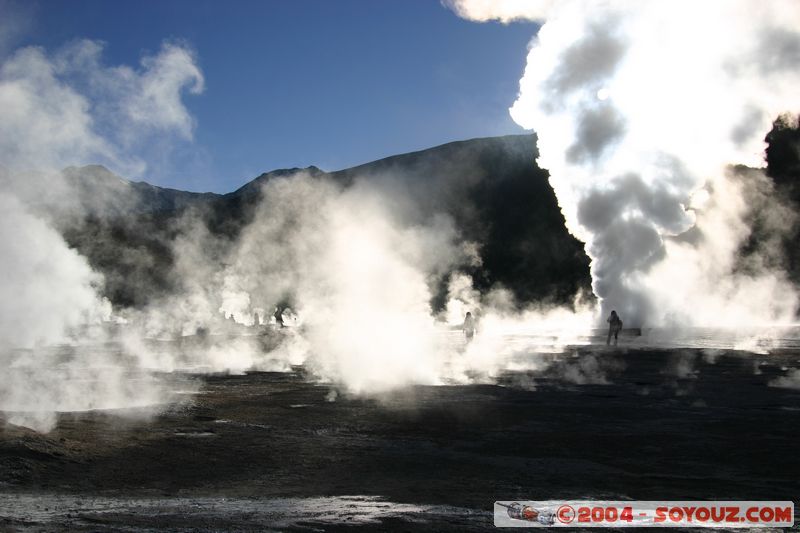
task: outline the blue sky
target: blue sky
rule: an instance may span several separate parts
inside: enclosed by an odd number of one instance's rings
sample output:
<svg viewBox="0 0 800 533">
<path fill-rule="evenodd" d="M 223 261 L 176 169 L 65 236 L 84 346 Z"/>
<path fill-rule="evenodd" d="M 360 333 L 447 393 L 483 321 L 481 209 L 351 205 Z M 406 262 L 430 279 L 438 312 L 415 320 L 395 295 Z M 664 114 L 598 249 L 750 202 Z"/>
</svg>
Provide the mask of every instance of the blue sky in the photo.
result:
<svg viewBox="0 0 800 533">
<path fill-rule="evenodd" d="M 266 170 L 311 165 L 334 170 L 455 140 L 524 132 L 509 118 L 507 110 L 516 97 L 529 42 L 537 29 L 534 24 L 477 24 L 459 18 L 435 0 L 384 0 L 140 1 L 83 0 L 79 1 L 41 1 L 25 9 L 29 16 L 26 31 L 15 39 L 14 46 L 38 45 L 52 51 L 74 40 L 86 38 L 106 42 L 103 59 L 109 65 L 137 65 L 142 55 L 157 52 L 164 39 L 184 41 L 194 49 L 206 83 L 201 95 L 185 95 L 184 102 L 196 120 L 193 141 L 176 143 L 157 159 L 145 153 L 149 168 L 142 178 L 156 184 L 192 190 L 231 191 Z"/>
</svg>

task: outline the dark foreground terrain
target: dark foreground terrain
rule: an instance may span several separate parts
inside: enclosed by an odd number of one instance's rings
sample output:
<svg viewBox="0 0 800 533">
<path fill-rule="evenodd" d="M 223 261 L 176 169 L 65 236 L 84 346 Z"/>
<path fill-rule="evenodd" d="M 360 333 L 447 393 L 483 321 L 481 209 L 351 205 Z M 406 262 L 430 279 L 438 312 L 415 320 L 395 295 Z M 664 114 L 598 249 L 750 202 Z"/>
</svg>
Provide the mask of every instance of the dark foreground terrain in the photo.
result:
<svg viewBox="0 0 800 533">
<path fill-rule="evenodd" d="M 8 424 L 0 435 L 0 531 L 273 530 L 481 530 L 492 527 L 493 500 L 583 498 L 666 500 L 793 500 L 800 494 L 800 461 L 797 450 L 800 422 L 800 389 L 768 385 L 791 383 L 791 369 L 798 367 L 798 354 L 758 355 L 741 352 L 580 348 L 569 352 L 540 372 L 504 374 L 493 384 L 410 388 L 378 400 L 333 395 L 329 385 L 308 382 L 303 372 L 201 377 L 202 393 L 151 418 L 135 412 L 123 417 L 101 412 L 61 416 L 57 429 L 45 436 Z"/>
</svg>

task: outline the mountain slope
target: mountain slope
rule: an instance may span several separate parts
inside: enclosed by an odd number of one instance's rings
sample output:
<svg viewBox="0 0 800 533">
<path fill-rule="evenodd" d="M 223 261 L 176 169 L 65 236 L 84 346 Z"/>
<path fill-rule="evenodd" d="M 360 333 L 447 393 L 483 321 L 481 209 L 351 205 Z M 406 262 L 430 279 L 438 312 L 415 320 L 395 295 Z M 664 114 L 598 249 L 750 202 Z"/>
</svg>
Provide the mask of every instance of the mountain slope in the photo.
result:
<svg viewBox="0 0 800 533">
<path fill-rule="evenodd" d="M 76 194 L 84 213 L 107 217 L 127 215 L 133 213 L 151 213 L 179 211 L 195 205 L 214 201 L 219 195 L 212 193 L 196 193 L 154 186 L 144 182 L 132 182 L 116 175 L 101 165 L 89 165 L 82 167 L 67 167 L 62 173 L 67 183 Z"/>
<path fill-rule="evenodd" d="M 83 220 L 63 228 L 68 242 L 89 258 L 93 266 L 105 274 L 107 295 L 118 305 L 145 305 L 150 298 L 174 289 L 181 283 L 170 270 L 173 263 L 172 243 L 187 232 L 186 213 L 201 220 L 213 236 L 223 243 L 234 241 L 243 227 L 250 223 L 264 184 L 302 171 L 319 180 L 331 179 L 345 187 L 357 180 L 367 180 L 403 200 L 404 219 L 423 224 L 437 214 L 449 214 L 464 239 L 480 243 L 483 264 L 469 272 L 480 290 L 500 285 L 511 290 L 521 303 L 545 300 L 567 302 L 579 289 L 589 287 L 589 263 L 581 243 L 569 236 L 545 171 L 535 165 L 535 138 L 531 134 L 454 142 L 426 150 L 394 156 L 340 171 L 325 172 L 315 167 L 278 170 L 263 174 L 237 190 L 224 195 L 179 191 L 126 181 L 97 166 L 67 169 L 64 174 L 74 182 L 82 205 L 89 207 Z"/>
</svg>

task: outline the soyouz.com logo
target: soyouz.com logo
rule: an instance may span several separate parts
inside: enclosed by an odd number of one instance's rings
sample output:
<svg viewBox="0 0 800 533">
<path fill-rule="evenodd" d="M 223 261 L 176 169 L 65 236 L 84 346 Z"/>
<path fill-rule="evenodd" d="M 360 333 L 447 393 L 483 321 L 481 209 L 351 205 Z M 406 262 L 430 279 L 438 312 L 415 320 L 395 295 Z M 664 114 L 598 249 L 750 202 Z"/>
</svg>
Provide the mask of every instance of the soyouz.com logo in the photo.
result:
<svg viewBox="0 0 800 533">
<path fill-rule="evenodd" d="M 496 501 L 494 507 L 494 523 L 496 527 L 713 527 L 739 527 L 743 528 L 766 527 L 791 527 L 794 523 L 794 503 L 789 501 L 569 501 L 550 500 L 546 501 Z"/>
</svg>

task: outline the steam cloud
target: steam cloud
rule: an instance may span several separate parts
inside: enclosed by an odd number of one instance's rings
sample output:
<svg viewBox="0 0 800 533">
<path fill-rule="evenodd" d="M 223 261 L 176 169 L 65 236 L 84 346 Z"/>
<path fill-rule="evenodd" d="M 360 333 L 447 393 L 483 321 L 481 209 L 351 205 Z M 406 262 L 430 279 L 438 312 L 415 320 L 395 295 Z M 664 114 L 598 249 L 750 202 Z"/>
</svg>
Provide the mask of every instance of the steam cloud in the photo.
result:
<svg viewBox="0 0 800 533">
<path fill-rule="evenodd" d="M 763 166 L 764 137 L 776 115 L 796 108 L 796 89 L 800 76 L 800 6 L 791 0 L 757 3 L 742 0 L 607 2 L 562 1 L 558 2 L 486 2 L 479 0 L 449 0 L 445 3 L 461 16 L 477 21 L 530 19 L 544 23 L 531 45 L 518 99 L 510 110 L 515 122 L 538 133 L 539 165 L 551 171 L 551 182 L 571 232 L 584 242 L 592 263 L 593 290 L 601 301 L 604 317 L 612 307 L 620 311 L 628 325 L 708 325 L 735 326 L 794 321 L 798 299 L 782 272 L 764 269 L 737 274 L 736 256 L 740 245 L 751 233 L 746 220 L 751 182 L 764 179 L 751 173 L 746 179 L 729 165 Z"/>
<path fill-rule="evenodd" d="M 558 0 L 442 0 L 442 3 L 450 8 L 463 18 L 480 22 L 496 20 L 506 23 L 521 20 L 545 20 L 552 9 L 557 4 Z"/>
<path fill-rule="evenodd" d="M 441 212 L 426 216 L 415 213 L 413 198 L 398 193 L 390 180 L 357 178 L 346 186 L 302 172 L 272 179 L 264 185 L 252 220 L 233 241 L 221 243 L 204 230 L 202 216 L 193 213 L 185 224 L 193 230 L 172 244 L 183 289 L 141 310 L 122 311 L 132 333 L 127 342 L 149 367 L 170 372 L 184 365 L 216 371 L 283 370 L 302 363 L 316 377 L 347 393 L 375 395 L 409 384 L 467 383 L 477 379 L 491 379 L 511 366 L 534 369 L 539 364 L 530 361 L 531 340 L 522 336 L 517 344 L 505 342 L 506 335 L 536 332 L 548 336 L 546 351 L 570 343 L 583 333 L 592 311 L 577 313 L 563 309 L 533 309 L 521 316 L 508 293 L 500 288 L 482 296 L 472 286 L 472 280 L 458 269 L 475 263 L 474 243 L 465 242 L 450 218 Z M 289 303 L 299 319 L 280 331 L 266 330 L 266 340 L 244 328 L 269 319 L 276 307 Z M 193 337 L 198 328 L 211 332 L 208 337 L 174 351 L 156 352 L 139 338 Z M 479 338 L 465 348 L 460 326 L 466 312 L 482 310 Z M 435 290 L 446 276 L 450 276 L 446 310 L 434 314 L 431 304 Z M 232 342 L 225 331 L 250 332 Z"/>
<path fill-rule="evenodd" d="M 5 371 L 0 381 L 0 403 L 12 422 L 47 431 L 55 422 L 54 411 L 123 407 L 152 402 L 164 392 L 155 380 L 133 381 L 125 368 L 138 369 L 138 361 L 87 348 L 62 353 L 47 346 L 102 339 L 102 334 L 89 328 L 111 318 L 111 305 L 101 296 L 103 280 L 75 250 L 69 248 L 57 230 L 63 205 L 70 205 L 70 189 L 61 178 L 60 169 L 68 163 L 103 161 L 136 174 L 146 169 L 143 160 L 133 155 L 151 135 L 191 137 L 192 121 L 180 98 L 184 90 L 202 91 L 203 79 L 190 50 L 176 43 L 166 43 L 156 55 L 145 57 L 138 71 L 125 66 L 107 67 L 101 61 L 102 45 L 85 39 L 50 54 L 38 47 L 22 48 L 6 58 L 0 67 L 0 173 L 3 188 L 0 203 L 4 218 L 0 233 L 3 275 L 0 286 L 0 347 Z"/>
<path fill-rule="evenodd" d="M 431 294 L 426 275 L 458 257 L 452 227 L 409 227 L 393 217 L 384 195 L 362 182 L 342 191 L 334 185 L 299 175 L 287 180 L 279 180 L 267 184 L 254 221 L 241 237 L 226 277 L 244 282 L 236 288 L 264 302 L 276 303 L 290 297 L 302 319 L 311 357 L 308 365 L 324 378 L 344 383 L 354 392 L 382 390 L 408 382 L 437 382 L 436 335 L 430 309 Z"/>
</svg>

